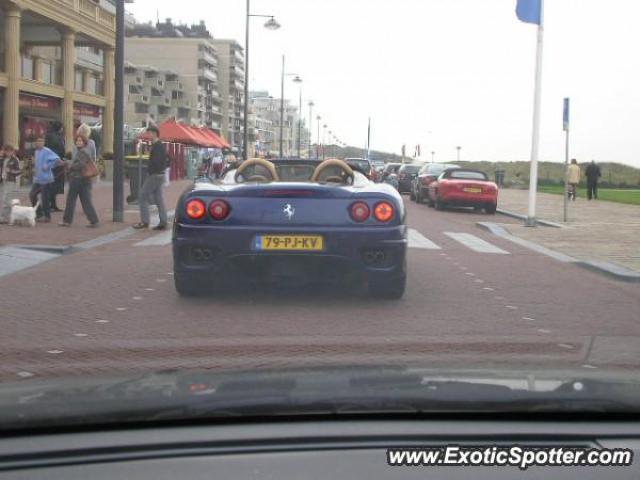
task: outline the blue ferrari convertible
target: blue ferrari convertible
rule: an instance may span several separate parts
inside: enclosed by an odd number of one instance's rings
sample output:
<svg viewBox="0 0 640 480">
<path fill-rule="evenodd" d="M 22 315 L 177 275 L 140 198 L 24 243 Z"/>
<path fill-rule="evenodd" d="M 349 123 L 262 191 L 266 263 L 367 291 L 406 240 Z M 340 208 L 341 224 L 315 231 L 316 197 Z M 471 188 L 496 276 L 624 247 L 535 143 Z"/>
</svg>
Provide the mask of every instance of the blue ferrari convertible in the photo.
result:
<svg viewBox="0 0 640 480">
<path fill-rule="evenodd" d="M 400 194 L 389 185 L 372 183 L 363 173 L 352 168 L 342 160 L 275 160 L 251 159 L 228 171 L 219 180 L 199 179 L 183 193 L 177 204 L 172 237 L 175 287 L 180 295 L 189 296 L 215 291 L 216 282 L 244 281 L 299 285 L 303 283 L 327 282 L 334 284 L 365 282 L 371 295 L 378 298 L 398 299 L 403 296 L 406 282 L 407 229 L 405 223 L 405 209 Z"/>
</svg>

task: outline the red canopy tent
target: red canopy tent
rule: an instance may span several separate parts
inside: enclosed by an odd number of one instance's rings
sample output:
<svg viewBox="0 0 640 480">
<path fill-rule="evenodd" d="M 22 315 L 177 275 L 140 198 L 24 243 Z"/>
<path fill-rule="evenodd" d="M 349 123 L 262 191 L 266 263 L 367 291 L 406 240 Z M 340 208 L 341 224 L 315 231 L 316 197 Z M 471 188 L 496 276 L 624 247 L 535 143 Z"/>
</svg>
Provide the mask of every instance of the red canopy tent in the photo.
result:
<svg viewBox="0 0 640 480">
<path fill-rule="evenodd" d="M 216 134 L 213 130 L 203 127 L 197 129 L 210 140 L 214 143 L 216 148 L 230 148 L 230 145 L 226 141 Z"/>
</svg>

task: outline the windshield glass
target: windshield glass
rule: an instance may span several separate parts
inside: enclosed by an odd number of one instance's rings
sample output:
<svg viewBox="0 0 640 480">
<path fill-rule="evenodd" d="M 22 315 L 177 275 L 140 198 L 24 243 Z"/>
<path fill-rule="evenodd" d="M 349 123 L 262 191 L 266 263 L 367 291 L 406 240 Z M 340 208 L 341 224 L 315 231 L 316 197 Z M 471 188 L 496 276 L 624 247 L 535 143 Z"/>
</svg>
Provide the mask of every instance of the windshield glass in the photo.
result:
<svg viewBox="0 0 640 480">
<path fill-rule="evenodd" d="M 446 177 L 453 179 L 459 179 L 482 180 L 488 180 L 487 176 L 481 172 L 477 172 L 460 170 L 460 171 L 455 170 L 448 173 Z"/>
<path fill-rule="evenodd" d="M 636 412 L 640 359 L 640 33 L 640 0 L 599 0 L 295 0 L 0 0 L 0 434 L 13 420 L 25 426 L 33 419 L 54 425 L 108 418 L 164 419 L 163 413 L 208 422 L 207 406 L 216 404 L 216 412 L 293 410 L 314 415 L 416 413 L 484 411 L 572 412 L 589 406 L 596 415 L 614 409 Z"/>
</svg>

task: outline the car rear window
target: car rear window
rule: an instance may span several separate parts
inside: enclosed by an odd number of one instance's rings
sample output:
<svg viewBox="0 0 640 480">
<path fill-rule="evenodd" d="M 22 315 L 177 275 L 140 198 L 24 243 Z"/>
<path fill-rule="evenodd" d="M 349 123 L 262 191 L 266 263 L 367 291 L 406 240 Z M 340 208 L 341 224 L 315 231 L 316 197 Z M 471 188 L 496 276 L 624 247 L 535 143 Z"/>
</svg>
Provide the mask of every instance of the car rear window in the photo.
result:
<svg viewBox="0 0 640 480">
<path fill-rule="evenodd" d="M 406 165 L 401 167 L 399 171 L 403 173 L 407 173 L 411 174 L 416 173 L 420 170 L 421 166 L 419 165 Z"/>
<path fill-rule="evenodd" d="M 484 180 L 483 181 L 489 180 L 485 174 L 481 172 L 477 172 L 460 170 L 461 171 L 454 170 L 449 173 L 449 178 L 454 179 Z"/>
<path fill-rule="evenodd" d="M 348 160 L 347 163 L 351 166 L 363 172 L 367 173 L 370 171 L 371 167 L 369 162 L 365 160 Z"/>
</svg>

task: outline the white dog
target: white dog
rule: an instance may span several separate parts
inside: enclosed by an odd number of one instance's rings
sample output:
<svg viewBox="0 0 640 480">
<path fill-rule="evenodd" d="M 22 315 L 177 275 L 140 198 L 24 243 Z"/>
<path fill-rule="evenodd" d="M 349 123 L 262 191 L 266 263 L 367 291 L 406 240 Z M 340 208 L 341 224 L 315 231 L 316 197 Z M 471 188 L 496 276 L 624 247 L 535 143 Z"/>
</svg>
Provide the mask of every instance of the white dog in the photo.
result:
<svg viewBox="0 0 640 480">
<path fill-rule="evenodd" d="M 11 202 L 12 207 L 11 209 L 9 225 L 15 225 L 16 222 L 21 223 L 27 223 L 29 226 L 34 227 L 36 226 L 36 214 L 37 210 L 40 205 L 40 198 L 34 207 L 20 206 L 20 199 L 13 199 Z"/>
</svg>

